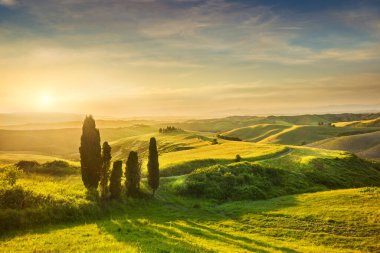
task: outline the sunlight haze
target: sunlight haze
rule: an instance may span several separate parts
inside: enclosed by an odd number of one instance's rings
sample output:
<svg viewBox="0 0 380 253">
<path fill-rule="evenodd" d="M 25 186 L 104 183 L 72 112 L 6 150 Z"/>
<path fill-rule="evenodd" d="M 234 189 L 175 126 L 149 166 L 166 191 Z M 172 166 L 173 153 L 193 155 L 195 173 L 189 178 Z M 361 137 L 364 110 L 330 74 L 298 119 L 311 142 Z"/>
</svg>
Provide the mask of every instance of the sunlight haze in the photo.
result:
<svg viewBox="0 0 380 253">
<path fill-rule="evenodd" d="M 342 112 L 365 112 L 378 111 L 380 104 L 380 8 L 376 1 L 308 1 L 296 4 L 291 1 L 226 1 L 222 0 L 196 1 L 48 1 L 43 4 L 36 0 L 2 0 L 0 4 L 0 104 L 2 113 L 45 111 L 120 116 L 171 116 L 175 115 L 204 116 L 249 115 Z M 52 95 L 43 95 L 47 91 Z"/>
</svg>

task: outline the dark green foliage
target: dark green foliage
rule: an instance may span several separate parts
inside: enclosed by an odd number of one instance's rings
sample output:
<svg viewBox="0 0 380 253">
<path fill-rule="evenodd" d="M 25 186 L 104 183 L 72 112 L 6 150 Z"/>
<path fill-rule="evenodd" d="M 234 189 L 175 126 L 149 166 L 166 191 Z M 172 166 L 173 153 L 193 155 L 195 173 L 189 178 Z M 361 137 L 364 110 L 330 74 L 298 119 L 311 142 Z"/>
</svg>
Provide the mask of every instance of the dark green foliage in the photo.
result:
<svg viewBox="0 0 380 253">
<path fill-rule="evenodd" d="M 133 151 L 130 151 L 128 159 L 126 163 L 126 168 L 125 175 L 126 179 L 125 183 L 126 187 L 126 192 L 128 196 L 137 196 L 139 192 L 140 184 L 140 179 L 141 175 L 139 163 L 138 156 L 137 152 Z"/>
<path fill-rule="evenodd" d="M 68 162 L 60 160 L 55 160 L 53 161 L 46 162 L 43 164 L 35 163 L 32 161 L 22 161 L 18 162 L 15 166 L 20 169 L 24 172 L 27 173 L 31 173 L 48 174 L 54 176 L 62 176 L 72 174 L 76 174 L 79 172 L 79 168 L 76 167 L 69 164 Z M 27 165 L 29 164 L 33 166 L 31 166 Z"/>
<path fill-rule="evenodd" d="M 100 174 L 102 163 L 101 153 L 100 138 L 99 130 L 96 128 L 95 121 L 91 115 L 85 118 L 82 129 L 81 144 L 79 149 L 80 153 L 81 165 L 82 180 L 86 188 L 92 188 L 96 189 L 98 186 L 100 178 Z"/>
<path fill-rule="evenodd" d="M 102 164 L 100 176 L 100 183 L 101 197 L 104 198 L 107 196 L 108 190 L 109 171 L 110 167 L 111 159 L 112 159 L 111 152 L 111 148 L 107 141 L 103 143 L 102 154 Z"/>
<path fill-rule="evenodd" d="M 242 141 L 240 138 L 236 137 L 229 136 L 225 136 L 218 134 L 217 136 L 218 138 L 232 141 Z"/>
<path fill-rule="evenodd" d="M 361 159 L 354 155 L 350 155 L 349 157 L 332 159 L 322 158 L 317 158 L 312 161 L 312 167 L 302 172 L 315 184 L 323 185 L 331 189 L 348 188 L 370 186 L 380 186 L 380 163 L 372 162 L 367 160 Z"/>
<path fill-rule="evenodd" d="M 153 191 L 153 195 L 158 188 L 159 186 L 159 166 L 158 155 L 156 139 L 153 136 L 150 140 L 149 147 L 149 151 L 148 162 L 147 167 L 148 165 L 148 184 Z"/>
<path fill-rule="evenodd" d="M 313 159 L 310 166 L 289 170 L 278 168 L 264 167 L 255 163 L 243 162 L 227 165 L 219 165 L 198 169 L 188 175 L 183 186 L 177 188 L 180 193 L 201 197 L 199 196 L 223 200 L 233 200 L 250 199 L 254 200 L 270 198 L 284 195 L 308 192 L 313 192 L 319 190 L 348 188 L 370 186 L 380 186 L 380 164 L 361 159 L 355 156 L 334 159 L 322 158 Z"/>
<path fill-rule="evenodd" d="M 0 207 L 3 208 L 22 209 L 26 208 L 35 207 L 42 204 L 51 204 L 51 200 L 41 195 L 36 194 L 29 190 L 27 190 L 20 186 L 15 186 L 11 187 L 4 187 L 0 188 Z"/>
<path fill-rule="evenodd" d="M 212 141 L 212 145 L 214 145 L 218 144 L 218 140 L 217 139 L 213 139 Z"/>
<path fill-rule="evenodd" d="M 180 128 L 179 128 L 172 126 L 168 126 L 165 128 L 161 128 L 159 129 L 159 133 L 169 133 L 178 132 L 182 132 L 184 131 Z"/>
<path fill-rule="evenodd" d="M 110 178 L 110 184 L 109 189 L 111 197 L 111 198 L 116 199 L 114 198 L 119 198 L 121 193 L 121 186 L 122 168 L 122 161 L 120 160 L 113 162 L 113 167 Z"/>
<path fill-rule="evenodd" d="M 105 214 L 107 210 L 105 210 L 98 205 L 97 202 L 93 202 L 84 204 L 71 203 L 64 199 L 56 199 L 52 196 L 39 194 L 19 186 L 14 186 L 12 187 L 0 187 L 0 233 L 14 229 L 26 228 L 38 225 L 56 223 L 69 222 L 81 220 L 85 221 L 92 218 L 98 218 Z"/>
<path fill-rule="evenodd" d="M 13 166 L 9 166 L 5 168 L 0 178 L 0 183 L 2 180 L 2 184 L 5 185 L 5 184 L 8 185 L 12 186 L 16 184 L 17 180 L 21 177 L 22 173 L 22 169 L 21 171 L 18 167 Z"/>
<path fill-rule="evenodd" d="M 235 160 L 235 162 L 240 162 L 242 158 L 241 157 L 239 154 L 237 154 Z"/>
<path fill-rule="evenodd" d="M 40 165 L 37 161 L 32 161 L 22 160 L 18 162 L 14 165 L 20 169 L 26 170 L 37 167 Z"/>
</svg>

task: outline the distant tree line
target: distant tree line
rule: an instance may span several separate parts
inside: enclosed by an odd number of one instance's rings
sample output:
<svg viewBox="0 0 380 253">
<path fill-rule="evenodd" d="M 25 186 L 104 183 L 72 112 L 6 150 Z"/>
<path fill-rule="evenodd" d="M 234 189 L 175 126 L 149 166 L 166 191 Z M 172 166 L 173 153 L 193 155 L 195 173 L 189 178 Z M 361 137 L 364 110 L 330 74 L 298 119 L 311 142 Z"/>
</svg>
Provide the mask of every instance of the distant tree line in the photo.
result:
<svg viewBox="0 0 380 253">
<path fill-rule="evenodd" d="M 180 128 L 179 128 L 172 126 L 168 126 L 165 128 L 159 128 L 159 133 L 166 133 L 177 132 L 181 132 L 184 131 Z"/>
<path fill-rule="evenodd" d="M 112 170 L 110 171 L 112 157 L 111 154 L 111 147 L 106 140 L 101 147 L 99 130 L 96 128 L 95 121 L 91 115 L 85 118 L 82 129 L 81 144 L 79 149 L 80 153 L 81 170 L 82 180 L 85 187 L 89 190 L 96 191 L 100 186 L 100 195 L 104 199 L 109 197 L 115 199 L 121 197 L 122 185 L 121 181 L 123 173 L 122 164 L 121 160 L 114 161 L 112 164 Z M 136 197 L 140 195 L 141 167 L 142 163 L 139 159 L 137 151 L 130 151 L 129 155 L 126 162 L 125 174 L 125 187 L 127 196 Z M 152 137 L 149 144 L 148 169 L 148 184 L 153 192 L 153 196 L 159 185 L 159 165 L 156 139 Z"/>
<path fill-rule="evenodd" d="M 218 138 L 232 141 L 241 141 L 243 140 L 237 137 L 226 136 L 218 134 L 217 135 Z"/>
</svg>

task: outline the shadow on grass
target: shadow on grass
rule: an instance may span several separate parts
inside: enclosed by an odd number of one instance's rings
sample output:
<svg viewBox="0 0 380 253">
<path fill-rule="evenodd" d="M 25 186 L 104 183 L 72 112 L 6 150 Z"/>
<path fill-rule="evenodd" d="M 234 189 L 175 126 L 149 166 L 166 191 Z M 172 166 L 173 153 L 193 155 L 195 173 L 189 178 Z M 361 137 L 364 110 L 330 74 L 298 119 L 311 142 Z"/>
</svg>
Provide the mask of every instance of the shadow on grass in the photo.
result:
<svg viewBox="0 0 380 253">
<path fill-rule="evenodd" d="M 274 250 L 292 253 L 299 252 L 292 249 L 275 245 L 252 238 L 222 231 L 216 229 L 208 226 L 207 223 L 213 222 L 217 223 L 235 218 L 227 216 L 223 213 L 205 208 L 185 208 L 182 206 L 171 203 L 163 203 L 165 204 L 151 210 L 144 208 L 142 209 L 138 208 L 123 216 L 108 220 L 96 222 L 100 230 L 113 236 L 117 241 L 138 246 L 142 252 L 224 252 L 245 251 L 266 253 Z M 292 201 L 288 201 L 287 206 L 296 203 Z M 246 209 L 243 213 L 249 213 Z M 240 211 L 238 216 L 243 215 Z"/>
<path fill-rule="evenodd" d="M 269 204 L 263 209 L 255 211 L 256 207 L 250 208 L 242 208 L 238 205 L 226 215 L 221 208 L 215 208 L 215 202 L 200 199 L 186 198 L 173 198 L 167 195 L 168 193 L 159 191 L 156 199 L 126 199 L 120 202 L 108 204 L 100 217 L 95 216 L 66 223 L 46 226 L 22 231 L 10 231 L 0 237 L 0 242 L 5 242 L 23 234 L 46 234 L 63 229 L 68 229 L 87 224 L 96 224 L 101 231 L 110 235 L 120 242 L 138 247 L 142 252 L 231 252 L 239 250 L 265 253 L 275 250 L 294 253 L 294 250 L 253 239 L 249 235 L 245 236 L 237 235 L 239 227 L 235 228 L 237 234 L 224 231 L 218 231 L 216 227 L 209 227 L 207 224 L 234 220 L 242 215 L 253 212 L 264 212 L 273 211 L 284 207 L 297 205 L 294 198 L 280 205 Z M 265 205 L 263 200 L 260 206 Z"/>
</svg>

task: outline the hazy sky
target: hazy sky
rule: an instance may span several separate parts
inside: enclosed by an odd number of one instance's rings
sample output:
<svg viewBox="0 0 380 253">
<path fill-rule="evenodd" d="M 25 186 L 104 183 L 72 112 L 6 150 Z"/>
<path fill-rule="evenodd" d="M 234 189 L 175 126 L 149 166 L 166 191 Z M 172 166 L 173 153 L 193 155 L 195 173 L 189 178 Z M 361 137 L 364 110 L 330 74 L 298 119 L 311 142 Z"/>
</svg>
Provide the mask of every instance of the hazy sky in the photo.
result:
<svg viewBox="0 0 380 253">
<path fill-rule="evenodd" d="M 121 116 L 204 116 L 281 114 L 339 112 L 380 111 L 380 1 L 320 0 L 316 1 L 294 0 L 281 1 L 171 0 L 164 1 L 144 0 L 115 1 L 109 0 L 0 0 L 0 112 L 48 111 L 86 113 Z"/>
</svg>

